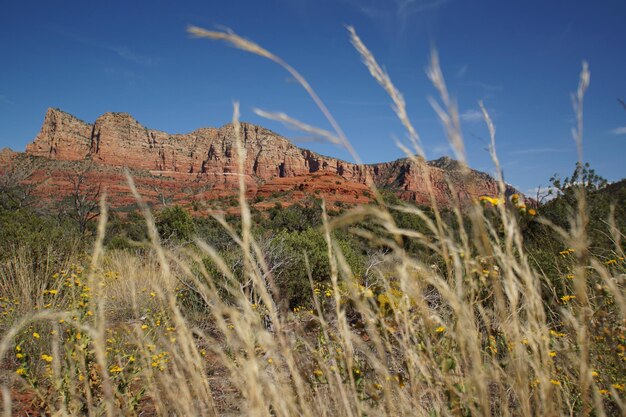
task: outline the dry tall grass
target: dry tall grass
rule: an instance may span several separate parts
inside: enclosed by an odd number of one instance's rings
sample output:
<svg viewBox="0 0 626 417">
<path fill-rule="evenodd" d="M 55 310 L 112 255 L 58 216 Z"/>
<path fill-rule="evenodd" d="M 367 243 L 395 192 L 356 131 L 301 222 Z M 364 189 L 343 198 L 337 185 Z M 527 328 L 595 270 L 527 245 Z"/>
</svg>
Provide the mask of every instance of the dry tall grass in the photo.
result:
<svg viewBox="0 0 626 417">
<path fill-rule="evenodd" d="M 239 197 L 242 225 L 238 231 L 217 217 L 243 252 L 243 274 L 234 274 L 211 243 L 198 238 L 192 247 L 163 248 L 149 210 L 143 206 L 153 250 L 141 258 L 129 253 L 106 253 L 102 245 L 106 221 L 106 209 L 100 218 L 99 236 L 88 267 L 69 265 L 56 276 L 57 287 L 42 285 L 48 278 L 33 276 L 20 252 L 0 272 L 0 286 L 7 303 L 46 307 L 38 311 L 23 311 L 3 328 L 0 351 L 11 371 L 3 371 L 3 411 L 10 416 L 13 405 L 10 390 L 26 384 L 49 415 L 243 415 L 258 416 L 491 415 L 514 416 L 608 415 L 626 412 L 622 385 L 600 386 L 589 358 L 589 324 L 599 306 L 598 286 L 615 300 L 616 321 L 625 319 L 624 269 L 614 268 L 590 255 L 586 242 L 585 198 L 582 194 L 569 231 L 554 228 L 572 251 L 562 256 L 572 257 L 574 300 L 548 312 L 539 287 L 548 279 L 530 265 L 515 212 L 501 204 L 489 216 L 478 203 L 466 215 L 456 206 L 457 231 L 444 222 L 434 205 L 435 221 L 422 209 L 409 205 L 387 206 L 375 189 L 379 204 L 356 208 L 333 220 L 322 214 L 331 271 L 330 284 L 311 293 L 313 309 L 289 311 L 278 308 L 279 300 L 270 267 L 254 234 L 242 175 Z M 318 130 L 284 115 L 269 116 L 317 133 L 353 151 L 339 126 L 306 81 L 280 58 L 235 34 L 191 28 L 192 34 L 226 41 L 282 65 L 301 83 L 329 120 L 336 132 Z M 354 276 L 333 237 L 334 229 L 348 228 L 377 248 L 388 248 L 383 262 L 376 266 L 375 287 Z M 408 155 L 423 154 L 418 134 L 407 116 L 405 101 L 351 27 L 350 37 L 373 76 L 390 95 L 395 110 L 415 148 Z M 459 159 L 464 162 L 464 150 L 456 107 L 447 90 L 434 52 L 429 76 L 440 93 L 442 105 L 433 102 Z M 402 249 L 401 241 L 411 239 L 440 255 L 443 265 L 432 265 Z M 430 231 L 426 234 L 397 227 L 390 212 L 409 212 L 421 218 Z M 575 103 L 579 122 L 575 137 L 582 148 L 582 102 L 589 76 L 585 65 Z M 499 174 L 493 122 L 482 107 L 491 136 L 491 153 Z M 191 312 L 185 303 L 186 293 L 202 303 Z M 243 170 L 244 147 L 238 139 L 239 170 Z M 209 258 L 222 275 L 208 273 L 205 260 Z M 232 121 L 239 137 L 238 105 Z M 500 198 L 504 199 L 505 186 L 500 174 Z M 364 219 L 378 228 L 361 228 Z M 305 263 L 312 285 L 315 273 Z"/>
</svg>

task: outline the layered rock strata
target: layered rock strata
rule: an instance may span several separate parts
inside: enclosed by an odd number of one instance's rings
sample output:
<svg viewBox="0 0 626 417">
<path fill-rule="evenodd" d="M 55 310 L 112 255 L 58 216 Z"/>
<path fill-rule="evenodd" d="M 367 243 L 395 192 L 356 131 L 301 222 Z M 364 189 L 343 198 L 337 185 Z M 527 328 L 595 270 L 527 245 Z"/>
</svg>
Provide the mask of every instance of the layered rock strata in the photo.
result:
<svg viewBox="0 0 626 417">
<path fill-rule="evenodd" d="M 115 167 L 129 167 L 155 179 L 166 179 L 171 193 L 184 200 L 186 190 L 197 195 L 199 189 L 203 198 L 215 198 L 234 193 L 238 183 L 237 154 L 234 128 L 230 123 L 218 128 L 202 128 L 186 134 L 171 134 L 145 127 L 127 113 L 106 113 L 90 124 L 60 110 L 48 109 L 39 135 L 26 147 L 26 154 L 54 161 L 84 161 L 115 173 Z M 368 190 L 372 183 L 392 190 L 404 199 L 418 203 L 429 203 L 428 182 L 432 187 L 438 204 L 448 205 L 455 199 L 463 201 L 483 195 L 497 194 L 497 186 L 494 180 L 486 174 L 471 170 L 464 176 L 458 163 L 448 158 L 428 162 L 420 158 L 402 159 L 391 162 L 361 165 L 323 156 L 296 146 L 285 138 L 265 128 L 247 123 L 241 123 L 241 137 L 245 154 L 244 173 L 250 196 L 267 196 L 291 191 L 303 195 L 312 194 L 335 201 L 354 202 L 370 201 Z M 117 188 L 114 176 L 109 176 L 104 183 Z"/>
</svg>

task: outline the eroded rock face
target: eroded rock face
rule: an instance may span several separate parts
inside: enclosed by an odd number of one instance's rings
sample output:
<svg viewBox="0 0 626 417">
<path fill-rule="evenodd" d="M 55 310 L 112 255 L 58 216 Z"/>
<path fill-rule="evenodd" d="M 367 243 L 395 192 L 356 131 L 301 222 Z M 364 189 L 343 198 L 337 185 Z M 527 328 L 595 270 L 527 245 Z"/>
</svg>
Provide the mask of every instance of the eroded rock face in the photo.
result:
<svg viewBox="0 0 626 417">
<path fill-rule="evenodd" d="M 40 132 L 31 144 L 27 145 L 26 150 L 27 154 L 62 160 L 83 160 L 89 149 L 89 143 L 91 136 L 92 126 L 64 112 L 54 109 L 48 109 Z"/>
<path fill-rule="evenodd" d="M 41 130 L 32 143 L 27 146 L 25 154 L 60 161 L 88 161 L 102 167 L 129 167 L 146 173 L 149 177 L 173 179 L 167 183 L 173 194 L 185 199 L 184 190 L 203 189 L 202 194 L 208 198 L 235 193 L 239 178 L 234 127 L 230 124 L 217 128 L 202 128 L 187 134 L 170 134 L 144 127 L 130 115 L 123 113 L 105 113 L 92 124 L 86 123 L 65 112 L 55 109 L 48 109 Z M 286 139 L 263 127 L 241 123 L 241 138 L 245 154 L 244 173 L 250 195 L 266 195 L 274 190 L 284 192 L 289 188 L 303 195 L 313 189 L 318 197 L 345 202 L 369 202 L 367 189 L 373 183 L 379 187 L 392 189 L 402 198 L 419 203 L 429 203 L 429 183 L 438 203 L 445 206 L 457 198 L 462 202 L 481 195 L 495 195 L 497 190 L 496 182 L 486 174 L 470 170 L 463 176 L 459 163 L 448 158 L 429 162 L 419 159 L 400 159 L 396 161 L 367 165 L 358 165 L 332 158 L 324 157 L 306 149 L 298 148 Z M 109 186 L 120 188 L 113 177 L 108 176 Z M 318 178 L 324 179 L 322 183 L 316 184 Z"/>
<path fill-rule="evenodd" d="M 93 125 L 87 124 L 60 110 L 48 109 L 41 131 L 26 150 L 27 154 L 62 160 L 77 160 L 90 159 L 100 164 L 123 166 L 154 171 L 202 174 L 208 177 L 222 176 L 235 173 L 237 160 L 234 129 L 230 124 L 217 128 L 203 128 L 187 134 L 171 134 L 146 128 L 126 113 L 107 113 L 97 119 Z M 290 177 L 319 171 L 336 171 L 341 161 L 323 158 L 312 152 L 297 148 L 286 139 L 262 127 L 241 123 L 241 135 L 246 154 L 245 173 L 266 181 L 276 177 Z"/>
</svg>

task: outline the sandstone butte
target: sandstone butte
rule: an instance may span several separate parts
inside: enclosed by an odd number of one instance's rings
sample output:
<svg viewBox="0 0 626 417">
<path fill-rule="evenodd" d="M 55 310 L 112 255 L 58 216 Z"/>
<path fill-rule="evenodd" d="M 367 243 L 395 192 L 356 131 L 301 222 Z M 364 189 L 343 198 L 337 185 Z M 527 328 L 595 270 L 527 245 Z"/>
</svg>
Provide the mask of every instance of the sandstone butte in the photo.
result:
<svg viewBox="0 0 626 417">
<path fill-rule="evenodd" d="M 209 208 L 225 208 L 224 201 L 236 208 L 232 197 L 238 192 L 237 150 L 233 125 L 227 124 L 219 128 L 202 128 L 186 134 L 170 134 L 145 127 L 127 113 L 105 113 L 91 125 L 59 109 L 47 109 L 41 131 L 22 153 L 4 151 L 0 157 L 0 165 L 6 167 L 20 165 L 33 171 L 23 180 L 35 185 L 34 193 L 42 199 L 57 200 L 70 195 L 80 172 L 86 180 L 81 187 L 97 186 L 106 191 L 112 207 L 131 206 L 135 203 L 125 179 L 124 167 L 128 167 L 143 198 L 152 203 L 176 202 L 185 206 L 203 204 Z M 265 128 L 241 122 L 241 137 L 245 151 L 244 175 L 248 196 L 257 208 L 273 206 L 277 200 L 286 205 L 311 197 L 324 198 L 331 205 L 365 203 L 372 200 L 371 185 L 391 190 L 402 199 L 419 204 L 429 204 L 427 182 L 431 182 L 438 205 L 445 207 L 456 199 L 464 203 L 484 195 L 497 195 L 497 184 L 489 175 L 472 169 L 464 176 L 458 162 L 446 157 L 433 161 L 426 161 L 420 158 L 405 158 L 390 162 L 360 165 L 324 156 L 296 146 L 285 138 Z M 506 192 L 516 192 L 510 186 Z"/>
</svg>

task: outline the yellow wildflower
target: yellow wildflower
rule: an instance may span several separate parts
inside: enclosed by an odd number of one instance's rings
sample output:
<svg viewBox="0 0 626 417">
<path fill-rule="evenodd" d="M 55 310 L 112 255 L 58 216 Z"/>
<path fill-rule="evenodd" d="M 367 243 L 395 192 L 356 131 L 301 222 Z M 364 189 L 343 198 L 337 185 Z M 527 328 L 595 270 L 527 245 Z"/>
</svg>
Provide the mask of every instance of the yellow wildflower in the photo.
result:
<svg viewBox="0 0 626 417">
<path fill-rule="evenodd" d="M 486 196 L 481 196 L 480 198 L 479 196 L 479 201 L 483 202 L 487 202 L 494 206 L 498 206 L 500 204 L 504 201 L 498 198 Z"/>
<path fill-rule="evenodd" d="M 38 339 L 40 338 L 40 335 L 36 332 L 35 332 L 32 334 L 33 338 Z"/>
<path fill-rule="evenodd" d="M 550 357 L 554 357 L 556 356 L 556 352 L 552 351 L 549 351 L 549 355 Z"/>
<path fill-rule="evenodd" d="M 21 367 L 17 369 L 16 372 L 17 375 L 25 375 L 26 373 L 26 369 Z"/>
<path fill-rule="evenodd" d="M 123 369 L 119 366 L 117 365 L 113 365 L 109 370 L 109 372 L 114 373 L 118 373 L 122 372 Z"/>
<path fill-rule="evenodd" d="M 441 333 L 445 331 L 446 329 L 446 327 L 444 326 L 440 326 L 435 329 L 435 330 L 437 333 Z"/>
<path fill-rule="evenodd" d="M 390 303 L 388 302 L 390 301 L 386 294 L 379 294 L 377 298 L 378 303 L 382 305 L 383 306 Z"/>
<path fill-rule="evenodd" d="M 44 354 L 42 354 L 41 357 L 41 359 L 49 363 L 52 362 L 53 358 L 52 356 Z"/>
</svg>

